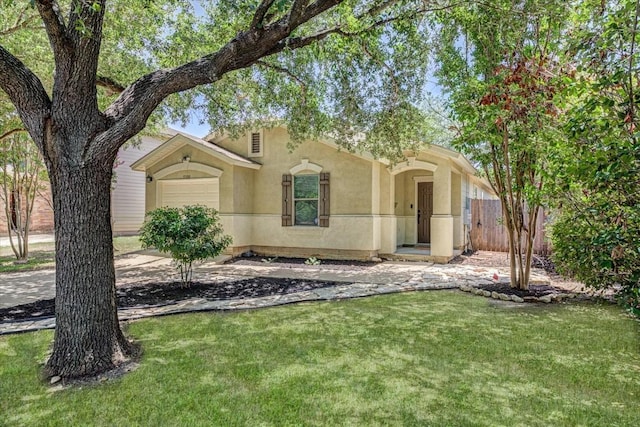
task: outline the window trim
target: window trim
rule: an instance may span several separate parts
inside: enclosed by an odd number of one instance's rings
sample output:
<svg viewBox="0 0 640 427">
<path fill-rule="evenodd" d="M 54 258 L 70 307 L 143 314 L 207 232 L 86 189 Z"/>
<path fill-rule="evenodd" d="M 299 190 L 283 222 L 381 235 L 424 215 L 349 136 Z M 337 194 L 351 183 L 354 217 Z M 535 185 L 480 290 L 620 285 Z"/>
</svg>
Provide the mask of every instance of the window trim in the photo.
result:
<svg viewBox="0 0 640 427">
<path fill-rule="evenodd" d="M 307 159 L 301 159 L 301 163 L 289 169 L 289 173 L 282 174 L 282 226 L 287 227 L 294 226 L 294 211 L 293 184 L 294 176 L 306 174 L 317 174 L 319 179 L 317 216 L 318 223 L 316 225 L 322 228 L 329 227 L 330 221 L 330 172 L 324 172 L 322 166 L 312 163 Z M 310 227 L 313 225 L 301 225 L 298 227 Z"/>
<path fill-rule="evenodd" d="M 294 226 L 307 227 L 318 227 L 320 224 L 320 173 L 306 173 L 299 173 L 292 176 L 292 221 Z M 317 177 L 317 189 L 315 198 L 295 198 L 295 185 L 296 177 L 300 177 L 302 176 L 312 176 Z M 314 224 L 298 224 L 296 216 L 296 203 L 299 201 L 316 201 L 316 215 Z"/>
<path fill-rule="evenodd" d="M 320 174 L 323 170 L 322 166 L 318 165 L 319 164 L 312 163 L 307 159 L 301 159 L 301 163 L 293 167 L 289 171 L 292 176 L 301 174 L 304 172 L 311 172 L 316 174 Z"/>
</svg>

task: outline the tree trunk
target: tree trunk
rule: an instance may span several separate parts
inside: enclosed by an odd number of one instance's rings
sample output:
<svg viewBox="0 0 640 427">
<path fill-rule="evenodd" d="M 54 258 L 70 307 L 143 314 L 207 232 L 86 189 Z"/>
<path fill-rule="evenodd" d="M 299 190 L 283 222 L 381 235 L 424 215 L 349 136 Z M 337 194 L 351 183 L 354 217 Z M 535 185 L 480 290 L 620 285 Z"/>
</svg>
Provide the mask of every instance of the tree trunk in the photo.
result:
<svg viewBox="0 0 640 427">
<path fill-rule="evenodd" d="M 120 329 L 117 314 L 115 283 L 115 275 L 110 217 L 110 193 L 112 164 L 107 161 L 102 164 L 57 164 L 55 168 L 49 168 L 55 215 L 56 277 L 56 326 L 53 352 L 45 367 L 45 375 L 67 378 L 93 375 L 107 371 L 126 361 L 132 350 L 132 345 L 126 339 Z"/>
</svg>

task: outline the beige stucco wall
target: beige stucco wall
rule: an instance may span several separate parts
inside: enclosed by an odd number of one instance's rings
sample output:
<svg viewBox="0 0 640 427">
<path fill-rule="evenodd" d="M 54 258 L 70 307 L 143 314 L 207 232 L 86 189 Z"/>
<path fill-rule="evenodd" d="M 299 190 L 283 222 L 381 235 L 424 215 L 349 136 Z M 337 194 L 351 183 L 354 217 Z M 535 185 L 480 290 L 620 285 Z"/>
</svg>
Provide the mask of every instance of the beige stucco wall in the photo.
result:
<svg viewBox="0 0 640 427">
<path fill-rule="evenodd" d="M 250 214 L 254 212 L 254 201 L 255 197 L 254 184 L 255 175 L 257 171 L 241 167 L 234 166 L 232 171 L 233 175 L 233 208 L 232 212 L 236 214 Z"/>
<path fill-rule="evenodd" d="M 281 214 L 281 183 L 283 174 L 289 173 L 290 169 L 302 163 L 303 159 L 322 167 L 322 172 L 331 172 L 330 201 L 332 215 L 359 215 L 372 213 L 371 201 L 372 175 L 371 162 L 337 150 L 320 142 L 304 142 L 291 151 L 287 148 L 289 137 L 285 128 L 276 128 L 263 130 L 263 156 L 251 158 L 263 166 L 254 173 L 252 201 L 254 214 Z M 225 139 L 215 142 L 221 146 L 237 153 L 246 155 L 248 148 L 248 136 L 244 135 L 235 140 Z"/>
<path fill-rule="evenodd" d="M 461 248 L 463 245 L 463 223 L 462 210 L 463 204 L 462 181 L 462 175 L 452 170 L 451 177 L 451 212 L 453 219 L 453 247 L 457 249 Z"/>
<path fill-rule="evenodd" d="M 264 253 L 284 251 L 295 247 L 313 255 L 315 250 L 337 250 L 360 255 L 395 252 L 397 245 L 416 243 L 417 181 L 434 181 L 434 216 L 438 216 L 432 222 L 432 247 L 447 254 L 453 251 L 452 243 L 461 246 L 464 236 L 463 220 L 464 196 L 461 189 L 474 190 L 465 175 L 447 158 L 422 154 L 417 158 L 423 163 L 399 172 L 381 162 L 344 152 L 322 142 L 304 142 L 291 150 L 287 147 L 289 140 L 286 128 L 263 129 L 263 155 L 250 158 L 262 166 L 258 169 L 251 169 L 214 156 L 189 144 L 182 145 L 146 169 L 150 176 L 170 166 L 180 164 L 185 156 L 189 156 L 192 163 L 200 163 L 220 170 L 220 211 L 222 224 L 226 232 L 234 237 L 232 252 L 253 248 Z M 281 227 L 282 193 L 282 175 L 305 163 L 330 173 L 330 227 L 299 226 Z M 249 147 L 247 134 L 235 139 L 216 140 L 216 144 L 246 157 Z M 156 207 L 157 179 L 147 186 L 145 207 L 148 211 Z M 210 177 L 206 172 L 181 170 L 162 178 L 171 179 Z"/>
<path fill-rule="evenodd" d="M 383 165 L 351 155 L 319 142 L 305 142 L 291 151 L 287 147 L 288 135 L 285 129 L 277 128 L 263 131 L 263 156 L 251 158 L 262 165 L 260 169 L 255 170 L 232 165 L 190 145 L 183 145 L 154 164 L 148 167 L 146 173 L 152 176 L 159 171 L 173 165 L 180 164 L 185 156 L 190 156 L 190 163 L 199 163 L 222 170 L 220 178 L 220 211 L 222 224 L 226 232 L 234 237 L 233 247 L 257 246 L 266 247 L 330 248 L 343 250 L 376 252 L 380 249 L 381 220 L 373 216 L 384 210 L 389 213 L 391 204 L 388 188 L 391 184 L 391 176 Z M 298 226 L 281 227 L 282 191 L 282 175 L 290 173 L 291 169 L 304 162 L 321 166 L 322 171 L 331 173 L 330 188 L 330 228 Z M 248 136 L 243 136 L 235 140 L 225 139 L 215 143 L 239 154 L 246 154 L 248 150 Z M 157 178 L 151 183 L 147 183 L 146 210 L 156 209 Z M 163 177 L 163 179 L 182 179 L 186 174 L 192 178 L 210 176 L 203 172 L 193 171 L 187 174 L 182 170 Z M 381 182 L 387 187 L 383 196 L 380 190 Z M 372 193 L 377 193 L 374 204 Z"/>
</svg>

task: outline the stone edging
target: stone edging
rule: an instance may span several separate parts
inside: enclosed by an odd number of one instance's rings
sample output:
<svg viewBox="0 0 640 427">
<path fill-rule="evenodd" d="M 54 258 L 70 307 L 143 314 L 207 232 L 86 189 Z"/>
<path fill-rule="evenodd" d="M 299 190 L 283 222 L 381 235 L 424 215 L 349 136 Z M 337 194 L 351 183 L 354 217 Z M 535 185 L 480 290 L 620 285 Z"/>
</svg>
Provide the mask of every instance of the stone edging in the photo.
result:
<svg viewBox="0 0 640 427">
<path fill-rule="evenodd" d="M 123 321 L 149 317 L 181 313 L 204 311 L 221 311 L 253 309 L 302 302 L 339 300 L 411 291 L 450 289 L 456 289 L 502 300 L 517 302 L 546 302 L 559 301 L 565 298 L 575 298 L 577 294 L 552 294 L 537 298 L 512 296 L 481 290 L 479 286 L 493 284 L 485 277 L 491 277 L 492 270 L 474 267 L 439 265 L 433 265 L 421 271 L 399 280 L 391 278 L 388 283 L 350 282 L 333 286 L 289 294 L 268 296 L 257 298 L 249 298 L 226 300 L 208 300 L 201 298 L 190 299 L 167 305 L 123 308 L 118 310 L 119 319 Z M 55 317 L 7 322 L 0 322 L 0 335 L 55 328 Z M 547 283 L 543 278 L 536 278 L 538 282 Z"/>
<path fill-rule="evenodd" d="M 494 291 L 490 291 L 465 284 L 463 284 L 458 288 L 462 291 L 471 293 L 475 295 L 491 298 L 504 301 L 509 301 L 518 303 L 535 302 L 545 303 L 560 302 L 566 299 L 572 299 L 577 297 L 577 294 L 573 293 L 564 293 L 558 292 L 549 294 L 539 297 L 532 296 L 522 297 L 515 295 L 508 295 Z"/>
<path fill-rule="evenodd" d="M 458 289 L 459 285 L 454 282 L 436 282 L 418 281 L 414 279 L 403 283 L 378 284 L 370 283 L 353 283 L 282 295 L 274 295 L 257 298 L 250 298 L 226 300 L 209 300 L 198 298 L 180 301 L 174 304 L 149 307 L 135 307 L 119 309 L 118 314 L 120 320 L 122 321 L 173 314 L 204 311 L 225 311 L 254 309 L 303 302 L 339 300 L 411 291 L 450 289 Z M 33 320 L 24 320 L 0 323 L 0 336 L 4 335 L 55 328 L 55 317 Z"/>
</svg>

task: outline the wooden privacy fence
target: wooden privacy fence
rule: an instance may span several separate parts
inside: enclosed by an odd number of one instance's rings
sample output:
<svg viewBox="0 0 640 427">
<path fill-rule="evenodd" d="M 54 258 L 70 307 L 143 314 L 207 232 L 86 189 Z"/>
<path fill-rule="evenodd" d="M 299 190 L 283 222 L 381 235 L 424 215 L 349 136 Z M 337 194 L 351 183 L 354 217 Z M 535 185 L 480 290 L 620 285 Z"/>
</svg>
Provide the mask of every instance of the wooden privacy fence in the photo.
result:
<svg viewBox="0 0 640 427">
<path fill-rule="evenodd" d="M 474 250 L 479 250 L 509 252 L 508 235 L 506 227 L 503 223 L 501 205 L 499 200 L 491 200 L 471 199 L 471 225 L 470 236 L 472 245 Z M 547 241 L 544 227 L 546 218 L 542 208 L 540 209 L 537 220 L 536 227 L 536 236 L 534 240 L 534 253 L 542 255 L 548 255 L 551 250 L 551 246 Z"/>
</svg>

